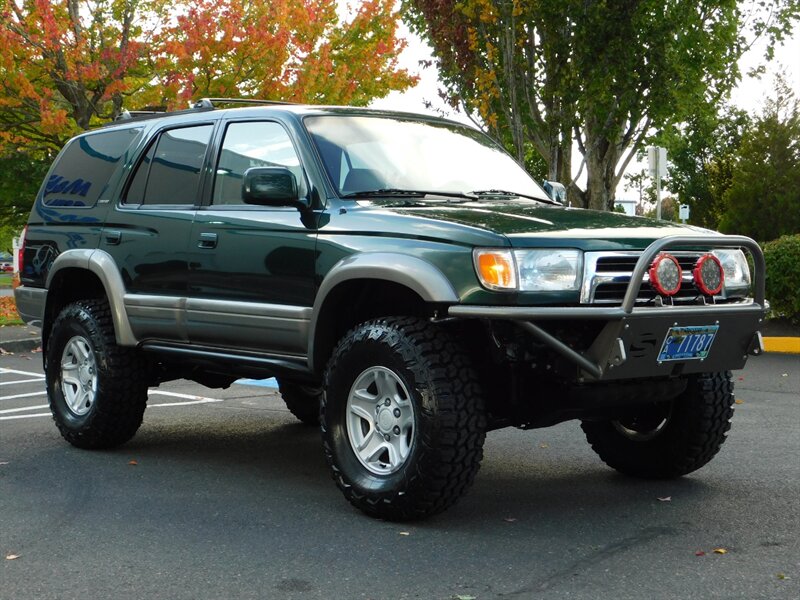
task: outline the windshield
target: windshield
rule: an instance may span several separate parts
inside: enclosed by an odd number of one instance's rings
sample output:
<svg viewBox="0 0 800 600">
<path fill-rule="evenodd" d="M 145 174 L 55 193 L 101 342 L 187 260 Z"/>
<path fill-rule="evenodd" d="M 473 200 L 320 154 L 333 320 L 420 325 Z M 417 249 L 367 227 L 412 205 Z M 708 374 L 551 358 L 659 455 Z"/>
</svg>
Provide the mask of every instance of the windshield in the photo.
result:
<svg viewBox="0 0 800 600">
<path fill-rule="evenodd" d="M 549 197 L 514 160 L 483 134 L 470 128 L 455 124 L 379 116 L 324 115 L 308 117 L 304 121 L 318 149 L 329 177 L 340 195 L 377 190 L 424 190 L 430 192 L 466 193 L 483 190 L 499 189 L 544 199 Z"/>
</svg>

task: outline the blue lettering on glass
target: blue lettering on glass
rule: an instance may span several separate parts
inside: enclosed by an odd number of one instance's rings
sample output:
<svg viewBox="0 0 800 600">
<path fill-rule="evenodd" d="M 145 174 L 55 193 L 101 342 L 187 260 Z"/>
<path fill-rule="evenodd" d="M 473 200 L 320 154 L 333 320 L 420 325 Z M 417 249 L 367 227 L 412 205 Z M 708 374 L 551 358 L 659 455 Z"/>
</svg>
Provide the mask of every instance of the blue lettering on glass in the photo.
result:
<svg viewBox="0 0 800 600">
<path fill-rule="evenodd" d="M 54 193 L 63 193 L 85 197 L 91 186 L 91 182 L 85 181 L 80 178 L 71 181 L 58 175 L 51 175 L 45 187 L 44 196 Z"/>
</svg>

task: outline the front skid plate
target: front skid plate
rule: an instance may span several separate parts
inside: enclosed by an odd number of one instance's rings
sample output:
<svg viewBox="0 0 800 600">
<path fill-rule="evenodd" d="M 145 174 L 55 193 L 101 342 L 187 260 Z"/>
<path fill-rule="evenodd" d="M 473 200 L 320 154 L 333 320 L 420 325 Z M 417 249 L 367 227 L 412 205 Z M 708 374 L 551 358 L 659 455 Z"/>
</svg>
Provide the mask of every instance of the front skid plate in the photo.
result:
<svg viewBox="0 0 800 600">
<path fill-rule="evenodd" d="M 585 355 L 603 368 L 602 381 L 634 378 L 675 376 L 683 374 L 741 369 L 745 365 L 750 345 L 761 324 L 761 313 L 750 310 L 739 312 L 727 312 L 723 314 L 690 315 L 680 317 L 651 315 L 626 317 L 621 320 L 608 323 Z M 658 362 L 659 353 L 668 331 L 671 327 L 710 326 L 719 326 L 708 356 L 703 359 L 668 361 Z M 617 339 L 621 339 L 626 358 L 620 365 L 614 365 L 614 359 L 619 353 Z"/>
</svg>

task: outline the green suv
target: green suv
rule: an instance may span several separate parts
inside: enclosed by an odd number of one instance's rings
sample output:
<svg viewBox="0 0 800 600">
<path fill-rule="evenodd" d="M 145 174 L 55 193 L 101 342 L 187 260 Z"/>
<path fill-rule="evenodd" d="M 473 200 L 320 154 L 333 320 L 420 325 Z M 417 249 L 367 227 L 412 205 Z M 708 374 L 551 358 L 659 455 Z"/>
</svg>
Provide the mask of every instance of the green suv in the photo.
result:
<svg viewBox="0 0 800 600">
<path fill-rule="evenodd" d="M 123 119 L 70 140 L 54 162 L 38 194 L 24 237 L 17 305 L 26 321 L 41 326 L 48 397 L 56 425 L 67 442 L 82 448 L 108 448 L 129 441 L 142 422 L 148 387 L 183 377 L 211 387 L 226 387 L 239 378 L 277 377 L 286 406 L 300 421 L 321 427 L 324 451 L 337 485 L 352 504 L 372 516 L 396 520 L 426 517 L 450 507 L 470 486 L 478 470 L 486 431 L 504 427 L 539 428 L 578 418 L 593 449 L 609 466 L 632 476 L 666 478 L 693 472 L 711 459 L 725 440 L 733 410 L 731 369 L 741 369 L 749 355 L 763 352 L 758 328 L 765 312 L 763 255 L 753 240 L 671 223 L 570 208 L 550 199 L 519 165 L 481 132 L 444 119 L 363 109 L 266 104 L 221 110 L 206 98 L 187 111 Z"/>
</svg>

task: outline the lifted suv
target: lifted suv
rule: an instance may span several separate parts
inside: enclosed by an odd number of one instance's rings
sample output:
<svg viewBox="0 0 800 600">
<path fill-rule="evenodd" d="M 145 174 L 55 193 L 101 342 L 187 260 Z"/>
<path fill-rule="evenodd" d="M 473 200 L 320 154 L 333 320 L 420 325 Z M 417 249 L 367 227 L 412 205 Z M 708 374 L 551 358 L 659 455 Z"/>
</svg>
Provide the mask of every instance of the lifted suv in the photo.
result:
<svg viewBox="0 0 800 600">
<path fill-rule="evenodd" d="M 469 488 L 479 467 L 486 430 L 509 426 L 535 429 L 578 418 L 592 447 L 608 465 L 628 475 L 676 478 L 706 465 L 724 442 L 733 408 L 731 369 L 741 368 L 749 355 L 762 352 L 758 328 L 765 311 L 763 255 L 752 240 L 664 222 L 568 208 L 552 201 L 522 168 L 485 136 L 460 124 L 436 118 L 349 108 L 273 105 L 218 110 L 206 99 L 190 111 L 124 120 L 72 139 L 57 157 L 37 197 L 26 231 L 16 302 L 26 321 L 41 325 L 47 386 L 54 421 L 67 441 L 81 448 L 107 448 L 129 441 L 142 422 L 149 386 L 184 377 L 212 387 L 227 387 L 238 377 L 277 377 L 286 406 L 303 422 L 321 426 L 325 454 L 337 485 L 350 502 L 370 515 L 390 519 L 421 518 L 450 507 Z M 743 249 L 753 258 L 754 282 Z"/>
</svg>

